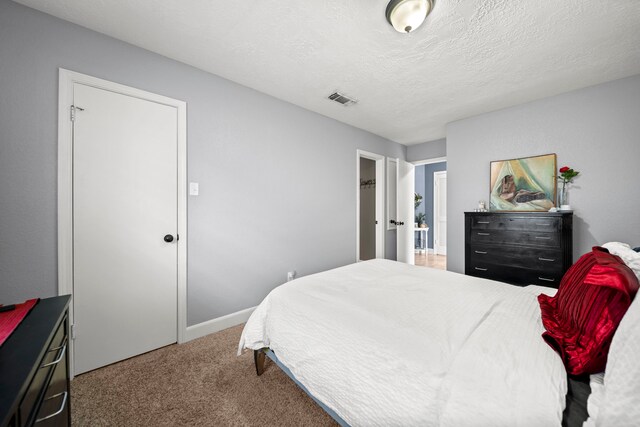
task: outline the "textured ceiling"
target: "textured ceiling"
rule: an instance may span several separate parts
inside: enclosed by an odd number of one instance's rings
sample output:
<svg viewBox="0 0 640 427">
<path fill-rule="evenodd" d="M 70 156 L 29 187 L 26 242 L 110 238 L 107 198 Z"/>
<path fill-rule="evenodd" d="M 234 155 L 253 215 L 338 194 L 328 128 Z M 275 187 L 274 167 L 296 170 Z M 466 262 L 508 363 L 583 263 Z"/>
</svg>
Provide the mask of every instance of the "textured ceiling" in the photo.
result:
<svg viewBox="0 0 640 427">
<path fill-rule="evenodd" d="M 435 8 L 423 26 L 411 34 L 399 34 L 385 21 L 386 0 L 230 1 L 208 0 L 14 0 L 20 3 L 199 68 L 324 115 L 407 145 L 445 137 L 445 124 L 459 119 L 579 88 L 640 73 L 640 0 L 436 0 Z M 325 99 L 335 89 L 360 100 L 358 104 L 345 107 Z"/>
</svg>

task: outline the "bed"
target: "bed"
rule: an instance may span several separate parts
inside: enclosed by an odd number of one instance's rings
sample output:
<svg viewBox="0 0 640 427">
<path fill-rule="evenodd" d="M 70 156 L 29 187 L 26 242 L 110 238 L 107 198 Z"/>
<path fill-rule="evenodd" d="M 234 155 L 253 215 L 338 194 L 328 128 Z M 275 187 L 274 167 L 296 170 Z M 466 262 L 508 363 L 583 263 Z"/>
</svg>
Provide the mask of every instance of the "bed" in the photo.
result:
<svg viewBox="0 0 640 427">
<path fill-rule="evenodd" d="M 555 351 L 540 338 L 544 331 L 537 298 L 541 293 L 553 295 L 557 290 L 538 286 L 517 287 L 489 280 L 378 259 L 354 264 L 301 278 L 275 288 L 256 309 L 242 331 L 238 352 L 253 350 L 258 374 L 263 370 L 265 356 L 272 359 L 341 425 L 360 426 L 554 426 L 562 424 L 570 384 L 563 363 Z"/>
</svg>

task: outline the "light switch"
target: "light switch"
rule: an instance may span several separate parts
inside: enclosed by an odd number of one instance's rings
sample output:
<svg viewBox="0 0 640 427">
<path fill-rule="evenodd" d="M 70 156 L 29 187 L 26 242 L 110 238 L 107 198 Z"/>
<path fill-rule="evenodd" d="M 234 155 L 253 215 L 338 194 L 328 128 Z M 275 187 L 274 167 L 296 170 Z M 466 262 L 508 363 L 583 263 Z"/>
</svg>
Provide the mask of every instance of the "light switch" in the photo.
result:
<svg viewBox="0 0 640 427">
<path fill-rule="evenodd" d="M 199 194 L 199 183 L 195 182 L 190 182 L 189 193 L 190 195 L 194 196 L 198 196 Z"/>
</svg>

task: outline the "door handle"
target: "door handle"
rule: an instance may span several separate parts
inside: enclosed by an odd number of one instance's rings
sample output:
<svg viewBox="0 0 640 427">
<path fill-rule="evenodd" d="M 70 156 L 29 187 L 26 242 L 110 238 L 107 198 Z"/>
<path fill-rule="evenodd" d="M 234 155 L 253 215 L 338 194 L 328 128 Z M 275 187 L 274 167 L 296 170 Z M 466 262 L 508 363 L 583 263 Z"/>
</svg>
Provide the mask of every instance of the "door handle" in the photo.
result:
<svg viewBox="0 0 640 427">
<path fill-rule="evenodd" d="M 164 236 L 164 241 L 168 243 L 172 242 L 174 239 L 174 237 L 172 235 L 168 234 Z"/>
</svg>

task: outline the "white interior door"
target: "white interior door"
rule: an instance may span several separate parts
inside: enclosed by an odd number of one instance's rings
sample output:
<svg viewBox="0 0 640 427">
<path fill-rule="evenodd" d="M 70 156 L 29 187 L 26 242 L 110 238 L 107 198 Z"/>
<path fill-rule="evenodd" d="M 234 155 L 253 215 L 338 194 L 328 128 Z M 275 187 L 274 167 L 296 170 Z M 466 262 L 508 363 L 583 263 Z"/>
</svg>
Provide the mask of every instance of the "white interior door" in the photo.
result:
<svg viewBox="0 0 640 427">
<path fill-rule="evenodd" d="M 397 260 L 406 263 L 413 265 L 415 263 L 414 240 L 414 200 L 415 178 L 415 170 L 414 165 L 398 159 L 397 195 Z"/>
<path fill-rule="evenodd" d="M 175 342 L 177 338 L 177 239 L 178 219 L 177 108 L 76 83 L 74 87 L 74 105 L 78 107 L 73 129 L 73 270 L 75 339 L 74 344 L 74 373 L 78 374 Z M 173 242 L 165 241 L 165 235 L 173 236 Z"/>
<path fill-rule="evenodd" d="M 446 255 L 447 251 L 447 196 L 447 174 L 445 170 L 441 172 L 434 172 L 434 253 L 437 254 Z"/>
</svg>

